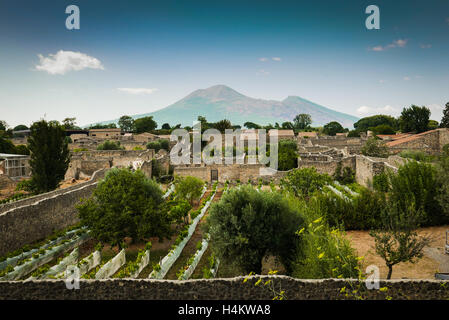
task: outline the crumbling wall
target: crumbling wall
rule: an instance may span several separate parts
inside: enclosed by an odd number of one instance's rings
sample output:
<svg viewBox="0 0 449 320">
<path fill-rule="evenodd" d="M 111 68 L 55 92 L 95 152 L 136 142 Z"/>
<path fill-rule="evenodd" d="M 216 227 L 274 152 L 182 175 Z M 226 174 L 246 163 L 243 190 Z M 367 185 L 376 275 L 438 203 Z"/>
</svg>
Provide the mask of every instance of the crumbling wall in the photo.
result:
<svg viewBox="0 0 449 320">
<path fill-rule="evenodd" d="M 34 197 L 18 201 L 13 204 L 0 206 L 0 255 L 2 255 L 19 248 L 25 245 L 45 238 L 54 232 L 75 224 L 79 221 L 78 214 L 75 206 L 81 198 L 85 198 L 89 197 L 96 186 L 99 179 L 103 178 L 106 170 L 100 170 L 95 173 L 91 180 L 66 189 L 58 190 L 50 192 Z"/>
</svg>

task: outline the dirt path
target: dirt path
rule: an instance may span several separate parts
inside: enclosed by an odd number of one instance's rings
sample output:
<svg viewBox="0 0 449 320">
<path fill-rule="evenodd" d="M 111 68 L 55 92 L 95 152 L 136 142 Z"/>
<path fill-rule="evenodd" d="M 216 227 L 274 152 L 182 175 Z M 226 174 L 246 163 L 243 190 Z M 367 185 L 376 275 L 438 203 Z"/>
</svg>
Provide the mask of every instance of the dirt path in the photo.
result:
<svg viewBox="0 0 449 320">
<path fill-rule="evenodd" d="M 410 263 L 401 263 L 393 267 L 392 278 L 397 279 L 407 278 L 414 279 L 434 279 L 435 272 L 449 272 L 449 255 L 444 254 L 445 238 L 445 231 L 449 230 L 449 226 L 432 227 L 422 228 L 418 230 L 418 234 L 428 236 L 432 238 L 430 245 L 424 249 L 424 257 L 414 264 Z M 347 238 L 351 240 L 352 246 L 357 252 L 359 256 L 364 256 L 363 264 L 365 268 L 369 265 L 375 265 L 379 267 L 381 278 L 385 278 L 388 272 L 383 259 L 375 253 L 374 244 L 374 239 L 370 236 L 368 231 L 347 231 Z"/>
<path fill-rule="evenodd" d="M 165 279 L 176 280 L 177 278 L 176 273 L 186 264 L 188 260 L 197 250 L 196 246 L 199 241 L 202 241 L 203 237 L 203 232 L 202 227 L 208 214 L 209 209 L 198 224 L 191 238 L 187 243 L 178 259 L 176 261 L 172 266 L 165 277 Z M 221 198 L 222 190 L 216 192 L 213 202 L 217 202 Z M 201 260 L 204 258 L 203 256 Z"/>
</svg>

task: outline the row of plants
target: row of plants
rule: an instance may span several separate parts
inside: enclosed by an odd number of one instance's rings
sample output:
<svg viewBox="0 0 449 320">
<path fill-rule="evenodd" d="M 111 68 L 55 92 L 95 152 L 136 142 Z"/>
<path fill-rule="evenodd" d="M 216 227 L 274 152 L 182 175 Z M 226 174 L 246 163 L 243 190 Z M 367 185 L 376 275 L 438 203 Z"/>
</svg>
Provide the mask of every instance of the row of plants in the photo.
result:
<svg viewBox="0 0 449 320">
<path fill-rule="evenodd" d="M 198 256 L 203 248 L 203 241 L 201 240 L 197 242 L 196 247 L 196 251 L 190 256 L 186 262 L 186 263 L 176 274 L 178 280 L 184 280 L 185 274 L 188 269 L 189 271 L 189 269 L 194 262 L 195 260 Z"/>
<path fill-rule="evenodd" d="M 184 225 L 184 226 L 179 233 L 177 237 L 168 254 L 158 263 L 153 264 L 153 271 L 150 275 L 150 277 L 154 276 L 162 270 L 161 264 L 168 260 L 179 250 L 178 254 L 180 254 L 186 243 L 186 240 L 189 234 L 189 230 L 194 223 L 198 223 L 197 218 L 201 213 L 201 211 L 205 211 L 208 207 L 216 192 L 218 182 L 215 182 L 212 187 L 212 191 L 207 197 L 203 199 L 199 209 L 198 209 L 191 213 L 191 219 L 190 223 Z M 180 246 L 183 242 L 184 244 L 181 249 Z M 170 263 L 175 263 L 176 259 L 175 260 Z"/>
<path fill-rule="evenodd" d="M 6 277 L 7 280 L 13 280 L 21 276 L 24 276 L 45 264 L 52 255 L 56 254 L 60 254 L 65 252 L 70 249 L 70 244 L 76 243 L 76 242 L 81 240 L 83 236 L 87 236 L 87 232 L 83 232 L 83 234 L 77 235 L 75 237 L 63 240 L 41 249 L 26 258 L 20 259 L 17 261 L 16 265 L 9 264 L 4 270 L 0 271 L 0 278 Z M 15 272 L 17 274 L 12 275 L 11 272 Z"/>
<path fill-rule="evenodd" d="M 215 277 L 216 274 L 218 270 L 219 261 L 217 257 L 212 253 L 208 258 L 208 265 L 204 267 L 203 267 L 202 271 L 203 275 L 203 278 L 208 279 Z"/>
<path fill-rule="evenodd" d="M 85 232 L 85 230 L 81 228 L 79 224 L 74 225 L 54 233 L 45 239 L 41 241 L 31 244 L 27 244 L 20 248 L 13 251 L 9 252 L 5 255 L 0 257 L 0 263 L 12 258 L 21 258 L 30 256 L 36 252 L 40 248 L 41 250 L 46 249 L 51 245 L 57 244 L 61 241 L 63 237 L 70 235 L 70 237 L 74 237 L 79 235 Z"/>
<path fill-rule="evenodd" d="M 125 264 L 114 276 L 116 278 L 127 278 L 135 276 L 137 272 L 141 266 L 143 261 L 142 261 L 147 253 L 151 250 L 152 244 L 151 242 L 147 242 L 144 248 L 138 251 L 137 258 L 133 261 L 131 261 Z"/>
<path fill-rule="evenodd" d="M 16 201 L 20 200 L 33 196 L 33 194 L 21 193 L 15 193 L 7 198 L 0 200 L 0 205 L 3 204 L 12 203 Z"/>
</svg>

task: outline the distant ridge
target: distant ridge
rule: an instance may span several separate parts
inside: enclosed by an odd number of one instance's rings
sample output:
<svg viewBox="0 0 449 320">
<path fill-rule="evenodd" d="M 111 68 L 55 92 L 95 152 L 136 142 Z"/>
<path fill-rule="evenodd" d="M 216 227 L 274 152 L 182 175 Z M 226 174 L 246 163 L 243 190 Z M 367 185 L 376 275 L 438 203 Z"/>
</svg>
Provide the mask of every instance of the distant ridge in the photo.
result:
<svg viewBox="0 0 449 320">
<path fill-rule="evenodd" d="M 257 99 L 248 97 L 225 85 L 216 85 L 209 88 L 196 90 L 182 99 L 162 109 L 149 113 L 141 114 L 131 116 L 135 119 L 152 115 L 160 128 L 164 123 L 168 123 L 173 126 L 177 124 L 184 126 L 192 126 L 193 122 L 197 120 L 198 116 L 204 116 L 210 122 L 215 122 L 224 119 L 230 120 L 232 124 L 241 125 L 248 121 L 263 125 L 280 123 L 287 121 L 293 122 L 293 118 L 298 114 L 305 113 L 312 115 L 313 126 L 321 126 L 332 121 L 336 121 L 340 123 L 345 127 L 352 128 L 354 123 L 359 120 L 357 117 L 330 109 L 297 96 L 290 96 L 281 101 Z M 119 121 L 119 119 L 101 122 L 101 124 L 105 124 Z"/>
</svg>

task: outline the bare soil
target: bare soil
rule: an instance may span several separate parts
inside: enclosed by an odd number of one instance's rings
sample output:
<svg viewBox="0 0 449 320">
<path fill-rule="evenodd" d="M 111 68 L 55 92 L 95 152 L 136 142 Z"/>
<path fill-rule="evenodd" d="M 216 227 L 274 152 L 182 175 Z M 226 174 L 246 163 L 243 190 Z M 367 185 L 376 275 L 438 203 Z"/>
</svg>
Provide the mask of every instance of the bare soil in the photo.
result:
<svg viewBox="0 0 449 320">
<path fill-rule="evenodd" d="M 431 237 L 431 242 L 429 246 L 424 249 L 424 256 L 414 264 L 412 263 L 400 263 L 393 267 L 392 279 L 434 279 L 435 272 L 448 272 L 449 264 L 449 256 L 444 253 L 446 230 L 449 230 L 449 226 L 439 226 L 433 227 L 422 228 L 417 231 L 419 235 Z M 363 263 L 364 267 L 371 265 L 379 266 L 381 278 L 386 278 L 388 271 L 383 259 L 375 253 L 374 244 L 374 239 L 369 235 L 369 231 L 347 231 L 346 236 L 351 242 L 353 248 L 357 251 L 358 255 L 364 257 Z"/>
</svg>

